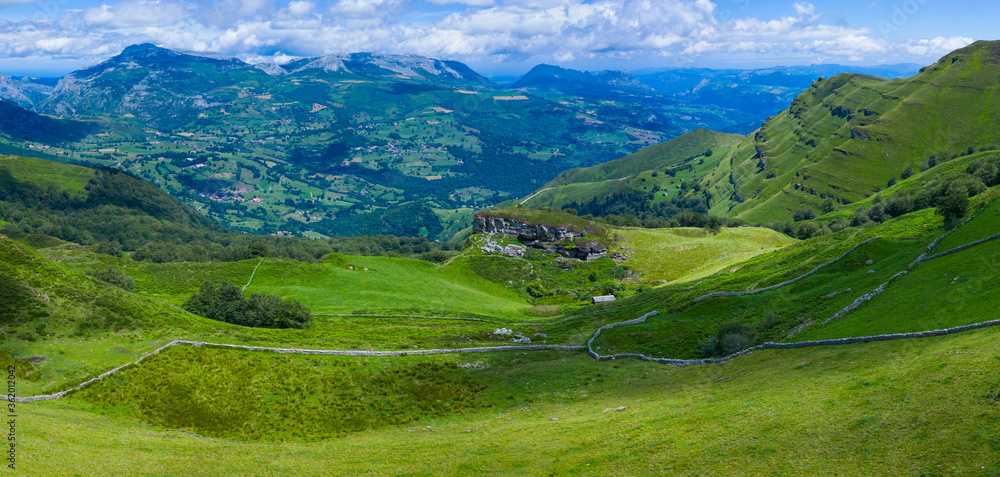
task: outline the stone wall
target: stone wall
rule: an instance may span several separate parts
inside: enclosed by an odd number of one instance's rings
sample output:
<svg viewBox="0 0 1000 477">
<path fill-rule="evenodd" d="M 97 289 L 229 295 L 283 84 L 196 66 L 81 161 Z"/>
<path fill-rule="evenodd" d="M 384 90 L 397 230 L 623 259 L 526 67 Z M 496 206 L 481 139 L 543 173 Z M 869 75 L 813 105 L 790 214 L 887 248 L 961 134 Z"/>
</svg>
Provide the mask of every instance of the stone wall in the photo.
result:
<svg viewBox="0 0 1000 477">
<path fill-rule="evenodd" d="M 879 238 L 880 237 L 872 237 L 861 242 L 852 247 L 839 257 L 819 265 L 813 269 L 800 276 L 778 284 L 755 290 L 742 292 L 717 292 L 697 297 L 693 300 L 696 302 L 706 299 L 724 296 L 738 296 L 755 294 L 775 289 L 789 285 L 808 277 L 817 272 L 821 269 L 842 259 L 856 249 L 861 246 Z"/>
<path fill-rule="evenodd" d="M 177 340 L 171 342 L 141 357 L 134 362 L 123 365 L 101 374 L 72 388 L 53 394 L 16 398 L 16 402 L 27 402 L 58 399 L 127 368 L 135 365 L 167 348 L 178 345 L 209 346 L 250 351 L 262 351 L 291 354 L 334 355 L 341 356 L 397 356 L 463 353 L 557 350 L 566 351 L 585 351 L 596 360 L 628 358 L 680 366 L 723 363 L 756 350 L 771 349 L 789 349 L 816 346 L 838 345 L 940 336 L 1000 325 L 1000 319 L 937 330 L 908 333 L 887 334 L 858 337 L 785 343 L 769 342 L 742 350 L 726 357 L 691 360 L 649 357 L 638 353 L 622 353 L 610 355 L 601 355 L 594 351 L 592 344 L 604 330 L 643 323 L 650 317 L 660 313 L 655 309 L 635 319 L 603 325 L 595 331 L 585 346 L 537 345 L 502 346 L 463 348 L 385 351 L 365 350 L 314 350 L 261 347 Z M 859 243 L 840 256 L 819 266 L 799 277 L 762 289 L 746 292 L 719 292 L 697 297 L 695 301 L 720 296 L 748 295 L 785 286 L 810 276 L 822 268 L 840 260 L 859 247 L 879 237 L 873 237 Z M 911 269 L 918 262 L 930 260 L 958 252 L 995 239 L 1000 238 L 998 234 L 931 256 L 926 256 L 947 233 L 934 241 L 920 257 L 909 265 Z M 863 295 L 823 323 L 843 316 L 881 293 L 891 281 L 909 272 L 905 270 L 894 275 L 870 293 Z M 473 318 L 408 315 L 377 315 L 416 318 L 465 320 L 497 323 L 490 320 Z M 605 311 L 598 310 L 547 323 L 517 323 L 518 325 L 537 326 L 554 324 Z M 335 316 L 377 316 L 373 315 L 330 315 Z"/>
</svg>

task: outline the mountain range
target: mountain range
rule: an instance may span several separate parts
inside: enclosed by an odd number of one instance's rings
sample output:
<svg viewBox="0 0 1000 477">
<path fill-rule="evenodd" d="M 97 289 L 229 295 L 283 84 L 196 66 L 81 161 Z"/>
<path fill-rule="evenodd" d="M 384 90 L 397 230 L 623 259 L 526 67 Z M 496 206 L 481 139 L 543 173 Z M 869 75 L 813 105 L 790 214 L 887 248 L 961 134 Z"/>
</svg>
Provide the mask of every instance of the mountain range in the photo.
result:
<svg viewBox="0 0 1000 477">
<path fill-rule="evenodd" d="M 746 128 L 777 112 L 777 101 L 813 69 L 761 72 L 718 72 L 707 85 L 669 89 L 663 75 L 687 75 L 695 72 L 673 70 L 642 77 L 614 71 L 588 73 L 541 64 L 508 87 L 497 85 L 461 63 L 406 55 L 356 53 L 299 59 L 286 64 L 248 64 L 236 58 L 208 53 L 181 52 L 146 44 L 130 46 L 110 60 L 62 77 L 50 92 L 41 80 L 8 79 L 6 94 L 11 101 L 6 122 L 0 125 L 0 147 L 9 152 L 122 168 L 148 180 L 227 225 L 246 232 L 330 235 L 386 233 L 446 239 L 470 225 L 472 209 L 526 195 L 568 168 L 600 164 L 700 127 Z M 734 108 L 706 96 L 690 103 L 677 97 L 717 88 L 729 89 L 769 99 Z M 725 83 L 737 76 L 751 78 L 745 85 Z M 659 90 L 645 84 L 642 78 L 659 78 Z M 837 67 L 815 67 L 825 72 Z"/>
<path fill-rule="evenodd" d="M 37 104 L 66 104 L 67 118 L 41 114 L 0 100 L 1 155 L 0 177 L 0 362 L 8 372 L 8 463 L 29 475 L 317 474 L 442 474 L 717 475 L 999 475 L 1000 291 L 1000 142 L 996 130 L 1000 42 L 979 42 L 945 56 L 910 77 L 893 79 L 851 73 L 818 78 L 751 134 L 660 129 L 650 106 L 560 93 L 498 89 L 457 67 L 410 58 L 381 68 L 340 54 L 311 67 L 247 66 L 233 59 L 142 47 L 65 80 L 59 93 Z M 612 151 L 652 145 L 603 161 Z M 174 93 L 186 95 L 176 107 L 164 103 Z M 472 215 L 474 234 L 457 233 Z M 624 145 L 599 142 L 612 134 Z M 390 228 L 410 237 L 379 235 Z M 149 112 L 161 103 L 163 119 Z"/>
<path fill-rule="evenodd" d="M 791 220 L 798 210 L 848 210 L 904 178 L 904 171 L 922 170 L 958 157 L 1000 147 L 993 131 L 993 118 L 1000 114 L 1000 106 L 991 95 L 1000 85 L 996 77 L 1000 70 L 1000 42 L 978 42 L 950 54 L 909 78 L 888 79 L 851 72 L 816 80 L 783 111 L 768 119 L 763 126 L 745 137 L 729 136 L 722 142 L 718 133 L 694 132 L 603 165 L 568 171 L 536 190 L 528 206 L 578 207 L 582 204 L 602 202 L 609 211 L 613 204 L 605 199 L 613 193 L 627 202 L 646 205 L 618 208 L 639 215 L 652 213 L 650 207 L 665 202 L 721 217 L 736 218 L 757 224 Z"/>
</svg>

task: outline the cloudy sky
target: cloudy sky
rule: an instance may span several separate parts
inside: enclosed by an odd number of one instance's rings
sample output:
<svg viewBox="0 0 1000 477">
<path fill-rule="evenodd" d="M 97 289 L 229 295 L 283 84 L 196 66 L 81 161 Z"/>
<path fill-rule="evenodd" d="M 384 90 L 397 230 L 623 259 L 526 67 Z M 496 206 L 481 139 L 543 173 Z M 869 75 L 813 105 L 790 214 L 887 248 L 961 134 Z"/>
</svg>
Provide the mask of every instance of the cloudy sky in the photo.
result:
<svg viewBox="0 0 1000 477">
<path fill-rule="evenodd" d="M 639 69 L 649 67 L 765 67 L 780 64 L 840 63 L 844 64 L 931 63 L 947 52 L 981 39 L 996 39 L 1000 2 L 989 0 L 714 0 L 225 0 L 218 2 L 195 0 L 0 0 L 0 72 L 11 74 L 60 74 L 107 59 L 131 44 L 149 42 L 173 49 L 220 52 L 253 62 L 275 61 L 340 52 L 372 51 L 392 53 L 407 53 L 463 61 L 486 75 L 520 74 L 539 62 L 581 69 Z"/>
</svg>

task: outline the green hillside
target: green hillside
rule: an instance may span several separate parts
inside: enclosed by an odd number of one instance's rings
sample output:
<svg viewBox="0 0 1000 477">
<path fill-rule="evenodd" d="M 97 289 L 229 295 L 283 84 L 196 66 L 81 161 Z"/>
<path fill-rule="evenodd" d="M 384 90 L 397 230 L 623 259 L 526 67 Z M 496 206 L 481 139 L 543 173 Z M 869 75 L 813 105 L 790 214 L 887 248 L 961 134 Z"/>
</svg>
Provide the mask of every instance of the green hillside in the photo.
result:
<svg viewBox="0 0 1000 477">
<path fill-rule="evenodd" d="M 647 147 L 633 154 L 596 166 L 569 170 L 561 174 L 543 187 L 551 187 L 575 183 L 594 182 L 626 178 L 645 171 L 671 168 L 703 155 L 706 150 L 713 150 L 734 145 L 740 140 L 742 136 L 701 129 L 697 129 L 663 143 Z"/>
<path fill-rule="evenodd" d="M 790 218 L 794 211 L 808 207 L 818 208 L 824 200 L 830 199 L 839 204 L 849 204 L 863 199 L 879 191 L 908 167 L 918 170 L 931 157 L 940 162 L 987 147 L 995 147 L 997 141 L 992 119 L 1000 109 L 993 94 L 1000 85 L 1000 65 L 996 55 L 1000 42 L 978 42 L 948 55 L 911 78 L 888 80 L 868 76 L 844 74 L 819 82 L 798 97 L 787 110 L 767 121 L 763 127 L 740 143 L 704 182 L 713 197 L 712 212 L 758 222 Z"/>
<path fill-rule="evenodd" d="M 582 214 L 604 216 L 609 214 L 645 216 L 673 215 L 682 209 L 670 213 L 662 210 L 664 206 L 679 206 L 686 210 L 693 205 L 676 203 L 700 178 L 713 170 L 725 156 L 729 148 L 738 143 L 742 136 L 698 129 L 663 143 L 645 148 L 637 152 L 601 165 L 566 171 L 524 199 L 504 204 L 516 203 L 528 207 L 572 208 Z"/>
<path fill-rule="evenodd" d="M 0 363 L 8 370 L 8 393 L 35 400 L 9 402 L 19 475 L 1000 475 L 1000 155 L 990 130 L 1000 43 L 975 43 L 908 79 L 886 80 L 849 74 L 818 82 L 758 132 L 742 138 L 699 130 L 601 168 L 574 169 L 517 205 L 475 213 L 475 233 L 461 244 L 379 235 L 314 239 L 239 234 L 125 171 L 0 155 Z M 411 208 L 392 208 L 380 202 L 361 212 L 354 204 L 351 225 L 359 230 L 370 225 L 355 213 L 371 213 L 387 223 L 403 214 L 466 226 L 473 210 L 430 205 L 398 191 L 392 197 Z M 261 316 L 240 304 L 295 300 L 302 328 L 240 326 L 189 313 L 185 307 L 208 316 Z M 326 81 L 386 72 L 353 58 L 347 74 L 328 63 L 311 73 Z M 225 163 L 225 154 L 141 161 L 123 167 Z M 283 164 L 277 179 L 233 170 L 234 177 L 263 180 L 268 188 L 318 193 L 279 178 L 293 175 Z M 333 88 L 307 88 L 304 74 L 270 93 L 311 99 Z M 476 100 L 510 115 L 526 113 L 497 103 L 528 100 Z M 230 92 L 240 101 L 268 101 L 262 91 Z M 349 82 L 335 87 L 347 96 L 371 92 Z M 781 231 L 726 222 L 721 216 L 767 224 Z M 364 173 L 340 179 L 378 190 Z M 211 300 L 191 296 L 227 282 Z M 377 178 L 399 185 L 402 179 L 379 168 Z M 470 199 L 487 187 L 460 189 Z"/>
<path fill-rule="evenodd" d="M 573 350 L 388 357 L 307 356 L 189 346 L 174 347 L 58 401 L 19 404 L 24 443 L 50 443 L 22 455 L 20 464 L 35 471 L 77 468 L 80 452 L 103 451 L 90 468 L 142 475 L 175 472 L 178 452 L 212 473 L 244 473 L 266 453 L 275 471 L 309 473 L 308 467 L 335 457 L 346 472 L 373 470 L 394 473 L 501 470 L 642 473 L 652 469 L 739 474 L 804 473 L 830 468 L 876 474 L 943 469 L 954 475 L 981 475 L 984 469 L 1000 469 L 993 443 L 995 404 L 985 396 L 997 387 L 994 328 L 936 338 L 755 352 L 720 365 L 677 367 L 635 360 L 595 361 Z M 202 278 L 248 283 L 253 290 L 273 291 L 321 306 L 323 289 L 342 287 L 326 297 L 381 304 L 402 298 L 390 290 L 366 298 L 360 294 L 411 278 L 428 284 L 412 302 L 418 315 L 439 306 L 430 297 L 455 295 L 458 284 L 487 292 L 463 306 L 482 307 L 517 301 L 493 285 L 469 279 L 475 251 L 439 271 L 410 261 L 335 256 L 317 265 L 269 259 L 219 264 L 131 264 L 62 243 L 33 251 L 4 238 L 0 255 L 14 272 L 4 294 L 29 300 L 5 330 L 7 358 L 21 369 L 20 395 L 56 391 L 129 361 L 176 338 L 225 343 L 312 349 L 416 349 L 510 344 L 493 332 L 501 326 L 551 344 L 583 345 L 600 325 L 626 320 L 653 309 L 662 312 L 645 323 L 606 330 L 593 344 L 599 352 L 640 352 L 651 356 L 698 357 L 705 337 L 733 320 L 753 326 L 758 342 L 915 330 L 989 320 L 996 268 L 968 257 L 993 256 L 997 240 L 918 265 L 869 303 L 830 325 L 815 324 L 790 337 L 791 328 L 823 319 L 902 270 L 942 233 L 940 217 L 927 208 L 867 229 L 851 229 L 779 248 L 695 281 L 668 285 L 607 305 L 587 309 L 588 315 L 546 318 L 550 325 L 524 325 L 497 315 L 487 322 L 408 317 L 317 317 L 307 330 L 270 330 L 236 327 L 187 314 L 154 298 L 176 303 Z M 948 234 L 963 243 L 980 239 L 995 226 L 996 188 L 974 199 L 979 215 Z M 699 260 L 698 241 L 727 241 L 728 229 L 713 239 L 701 230 L 641 231 L 610 229 L 635 244 L 661 245 L 670 233 L 689 236 L 693 262 Z M 137 294 L 121 291 L 81 275 L 97 264 L 119 265 L 135 278 Z M 693 301 L 711 291 L 755 290 L 793 278 L 837 257 L 843 258 L 795 284 L 758 294 Z M 914 297 L 930 300 L 943 287 L 953 287 L 947 308 L 914 304 Z M 843 455 L 868 452 L 875 456 L 863 464 L 844 464 Z M 907 321 L 894 311 L 903 307 L 932 314 Z M 126 317 L 84 326 L 76 316 Z M 707 452 L 734 456 L 729 463 L 703 457 Z M 497 462 L 496 452 L 509 450 L 515 457 Z M 739 234 L 728 240 L 736 246 L 749 238 Z M 392 450 L 394 458 L 386 459 L 376 449 Z M 371 282 L 350 277 L 371 272 Z M 973 276 L 973 282 L 940 278 Z M 701 259 L 713 267 L 711 252 Z M 760 230 L 738 227 L 736 234 Z"/>
<path fill-rule="evenodd" d="M 140 475 L 190 474 L 193 467 L 212 475 L 268 473 L 311 475 L 328 472 L 332 461 L 342 473 L 417 474 L 515 473 L 565 475 L 651 474 L 804 475 L 835 471 L 853 475 L 996 475 L 1000 470 L 997 448 L 997 404 L 985 398 L 1000 385 L 997 328 L 963 334 L 919 340 L 756 352 L 725 365 L 676 368 L 629 360 L 596 363 L 585 356 L 547 352 L 529 355 L 500 354 L 438 358 L 409 357 L 360 359 L 339 357 L 296 358 L 216 350 L 172 350 L 113 384 L 63 401 L 20 404 L 19 434 L 24 446 L 18 465 L 40 474 L 97 473 Z M 406 376 L 400 383 L 423 383 L 448 398 L 456 387 L 476 390 L 446 410 L 413 401 L 404 386 L 391 399 L 378 391 L 364 396 L 348 385 Z M 266 441 L 210 438 L 220 432 L 189 420 L 193 416 L 209 416 L 232 436 L 266 432 Z M 311 435 L 333 426 L 365 427 L 342 436 L 301 441 L 296 432 Z M 357 401 L 369 402 L 372 410 L 359 415 Z M 311 383 L 318 377 L 334 377 L 318 388 Z M 154 385 L 161 403 L 146 398 Z M 224 388 L 210 378 L 217 375 L 228 379 Z M 487 369 L 458 368 L 473 361 Z M 385 413 L 410 403 L 398 416 Z"/>
</svg>

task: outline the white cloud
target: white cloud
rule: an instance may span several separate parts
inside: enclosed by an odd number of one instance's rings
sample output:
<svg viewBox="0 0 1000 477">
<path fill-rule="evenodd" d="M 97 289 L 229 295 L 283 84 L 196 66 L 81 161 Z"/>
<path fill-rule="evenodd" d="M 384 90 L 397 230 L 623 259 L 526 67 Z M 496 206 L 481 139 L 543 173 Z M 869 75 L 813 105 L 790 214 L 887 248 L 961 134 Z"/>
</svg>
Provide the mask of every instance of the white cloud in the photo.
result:
<svg viewBox="0 0 1000 477">
<path fill-rule="evenodd" d="M 106 4 L 81 10 L 65 10 L 47 21 L 13 22 L 0 19 L 0 57 L 26 57 L 35 55 L 103 59 L 134 43 L 150 42 L 177 49 L 211 51 L 263 61 L 355 51 L 409 53 L 469 61 L 506 61 L 561 62 L 658 56 L 676 58 L 690 63 L 706 56 L 810 57 L 833 61 L 928 61 L 971 42 L 965 37 L 895 40 L 884 39 L 867 30 L 826 21 L 811 2 L 791 3 L 786 15 L 764 18 L 732 16 L 733 10 L 720 11 L 711 0 L 425 0 L 420 9 L 412 9 L 410 0 L 140 0 L 110 1 Z"/>
<path fill-rule="evenodd" d="M 490 6 L 495 4 L 495 0 L 426 0 L 428 3 L 438 5 L 458 5 L 477 6 L 481 7 L 486 6 Z"/>
<path fill-rule="evenodd" d="M 801 16 L 810 16 L 814 15 L 815 11 L 815 7 L 812 3 L 794 3 L 793 6 L 794 10 Z"/>
<path fill-rule="evenodd" d="M 337 0 L 331 8 L 331 12 L 356 18 L 383 18 L 390 15 L 402 13 L 406 0 Z"/>
<path fill-rule="evenodd" d="M 974 38 L 964 37 L 954 37 L 948 38 L 940 37 L 936 37 L 928 40 L 907 40 L 904 46 L 907 53 L 918 56 L 942 56 L 955 50 L 967 46 L 973 42 Z"/>
<path fill-rule="evenodd" d="M 289 13 L 293 16 L 302 16 L 310 14 L 315 7 L 314 3 L 310 1 L 294 1 L 288 4 L 288 9 Z"/>
<path fill-rule="evenodd" d="M 117 28 L 123 28 L 139 26 L 167 24 L 182 20 L 190 14 L 190 10 L 181 4 L 168 2 L 139 0 L 122 2 L 112 5 L 104 4 L 99 7 L 89 8 L 83 11 L 83 20 L 89 24 Z"/>
</svg>

